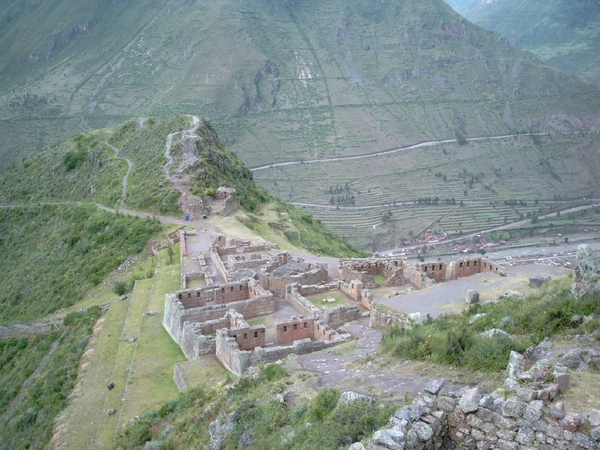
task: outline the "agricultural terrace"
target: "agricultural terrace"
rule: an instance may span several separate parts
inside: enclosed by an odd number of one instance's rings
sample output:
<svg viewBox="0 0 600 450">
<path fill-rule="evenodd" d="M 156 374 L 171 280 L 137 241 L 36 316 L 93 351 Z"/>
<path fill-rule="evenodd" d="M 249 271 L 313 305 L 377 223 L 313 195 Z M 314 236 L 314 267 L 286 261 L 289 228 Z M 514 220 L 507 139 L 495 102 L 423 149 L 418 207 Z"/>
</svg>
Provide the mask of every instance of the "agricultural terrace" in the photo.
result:
<svg viewBox="0 0 600 450">
<path fill-rule="evenodd" d="M 600 189 L 600 157 L 589 149 L 593 143 L 599 144 L 597 135 L 568 135 L 548 136 L 521 135 L 514 137 L 469 142 L 464 145 L 450 143 L 418 148 L 366 158 L 315 163 L 309 162 L 255 170 L 255 179 L 273 193 L 313 214 L 336 232 L 363 248 L 376 248 L 393 245 L 395 239 L 408 238 L 430 228 L 450 234 L 467 233 L 533 217 L 554 208 L 567 208 L 572 200 L 590 196 L 595 189 Z"/>
</svg>

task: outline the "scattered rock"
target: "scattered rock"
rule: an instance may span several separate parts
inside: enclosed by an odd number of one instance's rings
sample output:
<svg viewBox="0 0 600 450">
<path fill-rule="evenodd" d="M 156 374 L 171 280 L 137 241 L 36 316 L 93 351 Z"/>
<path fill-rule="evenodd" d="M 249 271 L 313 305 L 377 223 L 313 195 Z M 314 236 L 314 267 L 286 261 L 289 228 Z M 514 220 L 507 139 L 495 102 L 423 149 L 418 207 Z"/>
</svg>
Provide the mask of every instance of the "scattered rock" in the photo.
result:
<svg viewBox="0 0 600 450">
<path fill-rule="evenodd" d="M 471 289 L 467 291 L 466 300 L 467 304 L 475 304 L 479 303 L 480 295 L 478 291 Z"/>
<path fill-rule="evenodd" d="M 478 320 L 486 316 L 486 314 L 484 313 L 478 313 L 480 314 L 476 314 L 470 319 L 469 324 L 471 325 L 475 323 Z"/>
<path fill-rule="evenodd" d="M 253 434 L 251 431 L 247 431 L 243 433 L 238 442 L 238 450 L 244 450 L 249 447 L 254 443 L 254 439 Z"/>
<path fill-rule="evenodd" d="M 479 403 L 483 396 L 483 395 L 479 388 L 474 388 L 466 391 L 461 398 L 458 405 L 463 412 L 467 413 L 475 411 L 479 408 Z"/>
<path fill-rule="evenodd" d="M 502 337 L 510 339 L 515 340 L 515 338 L 504 330 L 494 328 L 494 329 L 487 330 L 479 334 L 480 337 L 493 338 L 498 338 Z"/>
<path fill-rule="evenodd" d="M 574 280 L 572 286 L 572 292 L 578 297 L 586 295 L 591 295 L 600 292 L 600 251 L 593 251 L 586 243 L 578 246 L 576 258 L 576 264 Z"/>
<path fill-rule="evenodd" d="M 424 389 L 425 391 L 430 393 L 434 395 L 437 395 L 443 386 L 445 382 L 445 379 L 441 379 L 431 380 L 425 384 Z"/>
<path fill-rule="evenodd" d="M 342 393 L 336 407 L 340 407 L 357 402 L 362 402 L 375 403 L 376 401 L 375 399 L 369 396 L 350 391 L 347 391 Z"/>
<path fill-rule="evenodd" d="M 114 415 L 116 413 L 116 409 L 110 409 L 107 411 L 107 415 L 110 416 Z"/>
<path fill-rule="evenodd" d="M 535 276 L 529 278 L 529 286 L 532 288 L 538 288 L 540 287 L 552 279 L 551 278 L 550 276 Z"/>
<path fill-rule="evenodd" d="M 499 296 L 498 300 L 505 300 L 510 299 L 523 298 L 524 294 L 518 291 L 512 290 L 508 290 Z"/>
<path fill-rule="evenodd" d="M 109 382 L 107 385 L 107 389 L 110 391 L 111 390 L 115 387 L 115 384 L 113 382 Z"/>
<path fill-rule="evenodd" d="M 564 355 L 560 360 L 560 364 L 564 366 L 569 368 L 574 369 L 578 368 L 582 362 L 581 356 L 581 352 L 578 350 L 573 350 Z"/>
<path fill-rule="evenodd" d="M 510 378 L 516 379 L 519 373 L 524 371 L 526 362 L 524 357 L 519 353 L 511 351 L 507 368 L 507 376 Z"/>
</svg>

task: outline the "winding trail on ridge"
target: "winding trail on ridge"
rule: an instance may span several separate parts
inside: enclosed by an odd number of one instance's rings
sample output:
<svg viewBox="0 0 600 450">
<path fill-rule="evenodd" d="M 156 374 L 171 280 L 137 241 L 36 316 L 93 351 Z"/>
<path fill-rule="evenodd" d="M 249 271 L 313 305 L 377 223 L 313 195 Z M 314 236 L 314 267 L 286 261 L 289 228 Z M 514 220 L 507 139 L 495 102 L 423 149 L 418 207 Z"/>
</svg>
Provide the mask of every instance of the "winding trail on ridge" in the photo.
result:
<svg viewBox="0 0 600 450">
<path fill-rule="evenodd" d="M 127 158 L 119 155 L 119 149 L 109 144 L 107 139 L 104 144 L 106 145 L 115 151 L 115 159 L 121 159 L 126 161 L 128 165 L 128 169 L 122 181 L 122 185 L 121 204 L 124 204 L 127 196 L 128 177 L 133 167 L 134 163 Z"/>
</svg>

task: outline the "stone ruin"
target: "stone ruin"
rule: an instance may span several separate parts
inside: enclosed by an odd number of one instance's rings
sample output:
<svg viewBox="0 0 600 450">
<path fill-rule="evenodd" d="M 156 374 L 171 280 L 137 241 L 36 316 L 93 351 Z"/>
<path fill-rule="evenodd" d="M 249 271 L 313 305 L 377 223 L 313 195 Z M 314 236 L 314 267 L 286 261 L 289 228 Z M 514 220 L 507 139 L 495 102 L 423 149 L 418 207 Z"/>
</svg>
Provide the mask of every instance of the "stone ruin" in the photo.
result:
<svg viewBox="0 0 600 450">
<path fill-rule="evenodd" d="M 477 257 L 471 257 L 467 258 L 462 258 L 451 262 L 449 266 L 450 274 L 450 278 L 454 280 L 465 277 L 471 276 L 478 273 L 489 272 L 504 276 L 506 275 L 502 269 L 502 267 L 495 263 L 485 258 Z"/>
<path fill-rule="evenodd" d="M 462 449 L 475 448 L 483 450 L 499 449 L 516 450 L 552 450 L 556 449 L 575 450 L 591 450 L 600 448 L 600 411 L 595 410 L 582 414 L 567 412 L 564 403 L 556 400 L 557 394 L 569 385 L 569 368 L 552 365 L 546 360 L 539 360 L 526 370 L 527 361 L 523 355 L 513 352 L 507 368 L 507 378 L 503 388 L 488 394 L 477 388 L 466 388 L 458 393 L 444 390 L 445 379 L 433 380 L 426 384 L 423 392 L 413 399 L 412 403 L 396 411 L 388 426 L 375 432 L 370 443 L 366 447 L 359 443 L 353 444 L 348 450 L 416 450 L 449 448 Z"/>
<path fill-rule="evenodd" d="M 355 258 L 353 259 L 344 259 L 340 260 L 340 271 L 342 280 L 349 284 L 353 280 L 359 280 L 365 289 L 372 289 L 380 287 L 380 284 L 375 281 L 375 276 L 384 276 L 386 286 L 399 286 L 404 284 L 404 269 L 408 267 L 408 263 L 405 259 L 395 258 L 376 258 L 359 259 Z"/>
<path fill-rule="evenodd" d="M 588 245 L 584 244 L 578 246 L 576 257 L 576 263 L 575 274 L 572 286 L 572 292 L 577 297 L 581 297 L 585 295 L 598 295 L 600 292 L 600 251 L 593 251 Z"/>
<path fill-rule="evenodd" d="M 206 354 L 215 354 L 227 369 L 239 375 L 253 365 L 276 361 L 290 354 L 303 354 L 327 348 L 351 340 L 351 335 L 336 332 L 336 328 L 361 316 L 358 306 L 350 307 L 345 306 L 316 308 L 299 293 L 339 289 L 362 304 L 370 305 L 370 295 L 357 280 L 349 285 L 342 282 L 326 284 L 329 279 L 327 264 L 308 263 L 301 259 L 294 259 L 286 252 L 277 251 L 277 246 L 269 243 L 259 244 L 247 240 L 233 239 L 228 241 L 222 236 L 216 237 L 208 255 L 188 255 L 186 237 L 181 235 L 181 260 L 196 261 L 194 271 L 182 274 L 182 290 L 166 295 L 163 325 L 190 361 L 196 360 Z M 277 309 L 275 296 L 281 297 L 299 312 L 288 320 L 277 320 L 274 325 L 275 343 L 267 343 L 265 325 L 249 326 L 247 320 L 275 313 Z M 209 263 L 225 282 L 218 284 L 213 283 Z M 189 281 L 202 278 L 207 286 L 188 288 Z M 175 378 L 180 388 L 186 386 L 176 368 Z"/>
</svg>

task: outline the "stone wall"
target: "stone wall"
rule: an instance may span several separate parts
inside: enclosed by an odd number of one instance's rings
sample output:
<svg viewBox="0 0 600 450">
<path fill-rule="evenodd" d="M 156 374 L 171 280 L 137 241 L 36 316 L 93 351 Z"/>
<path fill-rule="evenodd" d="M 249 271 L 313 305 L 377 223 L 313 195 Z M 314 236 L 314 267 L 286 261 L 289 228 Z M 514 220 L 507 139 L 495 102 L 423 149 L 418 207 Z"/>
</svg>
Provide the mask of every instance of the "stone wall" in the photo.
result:
<svg viewBox="0 0 600 450">
<path fill-rule="evenodd" d="M 214 353 L 215 349 L 215 342 L 214 338 L 204 335 L 200 324 L 189 322 L 185 322 L 182 329 L 180 342 L 178 342 L 185 356 L 191 361 L 198 359 L 200 355 Z"/>
<path fill-rule="evenodd" d="M 576 258 L 576 263 L 575 274 L 572 286 L 572 291 L 576 297 L 580 297 L 584 295 L 597 295 L 600 291 L 600 251 L 593 251 L 588 245 L 584 244 L 578 246 Z"/>
<path fill-rule="evenodd" d="M 446 276 L 447 270 L 446 263 L 442 262 L 420 262 L 416 264 L 415 269 L 420 272 L 424 273 L 427 277 L 437 282 L 446 281 Z"/>
<path fill-rule="evenodd" d="M 299 290 L 301 287 L 298 283 L 287 285 L 284 300 L 289 304 L 301 314 L 306 317 L 316 318 L 320 317 L 320 310 L 303 296 L 300 294 Z"/>
<path fill-rule="evenodd" d="M 220 213 L 223 216 L 227 216 L 232 212 L 239 208 L 240 204 L 239 200 L 237 198 L 235 195 L 230 195 L 230 196 L 226 198 L 224 202 L 224 206 Z"/>
<path fill-rule="evenodd" d="M 490 261 L 484 258 L 478 257 L 472 257 L 470 258 L 464 258 L 454 261 L 450 264 L 451 278 L 456 279 L 465 277 L 484 272 L 491 272 L 499 275 L 504 276 L 505 274 L 501 267 L 497 264 Z"/>
<path fill-rule="evenodd" d="M 370 327 L 375 328 L 386 328 L 394 326 L 404 327 L 406 325 L 408 318 L 407 314 L 403 313 L 402 312 L 377 303 L 373 301 L 370 313 Z"/>
<path fill-rule="evenodd" d="M 296 283 L 303 285 L 316 285 L 320 283 L 325 283 L 329 277 L 327 264 L 310 264 L 306 264 L 306 271 L 302 273 L 286 276 L 277 276 L 270 272 L 263 272 L 259 273 L 259 284 L 265 289 L 271 291 L 275 296 L 283 297 L 286 291 L 286 287 L 291 284 Z M 277 268 L 283 267 L 282 265 Z"/>
<path fill-rule="evenodd" d="M 315 322 L 315 318 L 305 318 L 301 317 L 293 317 L 288 321 L 284 321 L 280 322 L 275 325 L 276 331 L 276 345 L 288 345 L 293 343 L 294 341 L 314 337 Z"/>
<path fill-rule="evenodd" d="M 338 328 L 346 323 L 360 319 L 361 313 L 357 306 L 339 306 L 335 308 L 324 307 L 321 314 L 322 321 L 334 329 Z"/>
<path fill-rule="evenodd" d="M 217 252 L 212 249 L 209 253 L 210 254 L 210 258 L 212 262 L 223 279 L 229 281 L 230 277 L 230 273 L 227 270 L 220 256 Z"/>
<path fill-rule="evenodd" d="M 270 243 L 253 243 L 251 240 L 231 239 L 228 243 L 225 237 L 220 235 L 215 240 L 212 246 L 212 250 L 222 256 L 247 253 L 255 253 L 268 251 L 279 248 L 276 244 Z"/>
<path fill-rule="evenodd" d="M 398 258 L 389 258 L 379 259 L 369 258 L 367 259 L 352 259 L 340 260 L 341 277 L 344 282 L 349 283 L 353 280 L 358 280 L 363 283 L 364 288 L 371 289 L 379 287 L 379 283 L 376 282 L 374 277 L 381 274 L 386 280 L 385 285 L 390 286 L 398 286 L 404 284 L 404 269 L 406 266 L 406 261 Z"/>
<path fill-rule="evenodd" d="M 205 306 L 209 302 L 213 302 L 216 304 L 225 304 L 250 299 L 266 298 L 273 297 L 271 293 L 266 291 L 252 279 L 245 279 L 240 281 L 227 283 L 222 285 L 214 285 L 205 287 L 183 290 L 176 293 L 177 297 L 185 308 L 196 308 Z"/>
<path fill-rule="evenodd" d="M 371 310 L 372 296 L 371 291 L 367 289 L 363 289 L 363 285 L 361 281 L 357 280 L 352 280 L 349 284 L 342 281 L 339 282 L 339 288 L 346 294 L 353 299 L 360 303 L 369 310 Z"/>
<path fill-rule="evenodd" d="M 187 386 L 184 379 L 181 369 L 179 365 L 181 363 L 177 363 L 175 366 L 174 371 L 174 380 L 180 392 L 185 393 L 187 390 Z"/>
<path fill-rule="evenodd" d="M 231 303 L 194 308 L 185 308 L 175 294 L 167 294 L 163 319 L 163 325 L 172 338 L 181 346 L 186 356 L 191 355 L 192 359 L 197 356 L 205 345 L 209 345 L 205 340 L 206 336 L 202 334 L 203 325 L 207 327 L 211 321 L 219 321 L 225 316 L 230 308 L 247 318 L 251 318 L 274 313 L 277 310 L 272 296 L 240 301 Z M 184 342 L 184 325 L 187 321 L 191 324 L 185 330 L 185 345 Z"/>
<path fill-rule="evenodd" d="M 228 370 L 239 376 L 250 366 L 250 352 L 241 350 L 240 349 L 235 338 L 230 337 L 227 330 L 222 329 L 217 331 L 216 340 L 216 354 L 218 359 L 225 367 Z"/>
<path fill-rule="evenodd" d="M 251 253 L 248 258 L 245 254 L 237 254 L 227 255 L 227 267 L 232 271 L 236 271 L 249 268 L 255 269 L 265 264 L 267 260 L 263 258 L 263 255 L 259 253 Z"/>
<path fill-rule="evenodd" d="M 562 449 L 567 450 L 598 449 L 600 445 L 600 411 L 596 410 L 582 414 L 566 412 L 564 403 L 557 400 L 559 391 L 566 389 L 570 378 L 567 367 L 553 366 L 546 359 L 540 359 L 525 371 L 526 358 L 522 355 L 512 351 L 507 368 L 507 379 L 501 388 L 488 395 L 478 387 L 465 389 L 459 394 L 443 390 L 445 380 L 432 380 L 425 385 L 424 392 L 415 398 L 411 404 L 396 411 L 387 428 L 375 432 L 372 442 L 366 447 L 370 450 L 397 449 L 412 450 L 447 448 L 463 449 L 474 448 L 485 450 L 497 449 L 520 450 L 547 450 Z M 363 448 L 360 444 L 354 444 L 353 450 Z"/>
<path fill-rule="evenodd" d="M 282 359 L 292 354 L 306 354 L 326 349 L 352 340 L 351 334 L 340 334 L 326 326 L 319 325 L 319 332 L 328 340 L 312 340 L 308 338 L 297 340 L 288 346 L 278 346 L 266 348 L 260 347 L 256 347 L 253 352 L 240 350 L 235 339 L 228 336 L 227 330 L 218 330 L 216 340 L 216 352 L 218 358 L 226 368 L 238 376 L 242 374 L 251 366 L 256 366 L 263 363 L 271 363 Z"/>
</svg>

